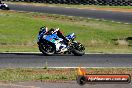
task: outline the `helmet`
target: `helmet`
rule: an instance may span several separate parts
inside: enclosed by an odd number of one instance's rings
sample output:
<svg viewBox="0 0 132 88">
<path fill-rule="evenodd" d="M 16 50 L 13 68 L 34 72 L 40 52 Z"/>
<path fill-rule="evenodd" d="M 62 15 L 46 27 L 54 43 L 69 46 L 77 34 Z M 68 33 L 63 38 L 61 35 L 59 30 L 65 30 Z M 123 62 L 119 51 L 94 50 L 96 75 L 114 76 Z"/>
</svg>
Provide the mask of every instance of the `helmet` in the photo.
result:
<svg viewBox="0 0 132 88">
<path fill-rule="evenodd" d="M 58 30 L 59 32 L 59 28 L 56 29 L 52 28 L 51 27 L 50 31 L 52 34 L 57 32 Z"/>
<path fill-rule="evenodd" d="M 44 33 L 48 32 L 48 28 L 44 26 L 45 27 L 41 27 L 39 33 L 39 34 L 43 32 Z"/>
<path fill-rule="evenodd" d="M 56 29 L 52 28 L 48 31 L 52 34 L 53 34 L 55 30 Z"/>
</svg>

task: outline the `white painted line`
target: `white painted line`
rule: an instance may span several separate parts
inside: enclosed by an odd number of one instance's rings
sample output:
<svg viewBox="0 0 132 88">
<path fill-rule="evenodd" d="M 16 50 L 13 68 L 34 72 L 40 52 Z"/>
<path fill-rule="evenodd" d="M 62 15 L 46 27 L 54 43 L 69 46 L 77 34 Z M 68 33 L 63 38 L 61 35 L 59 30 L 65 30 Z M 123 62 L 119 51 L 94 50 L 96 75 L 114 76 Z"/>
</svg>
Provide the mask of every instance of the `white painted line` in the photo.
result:
<svg viewBox="0 0 132 88">
<path fill-rule="evenodd" d="M 110 68 L 119 69 L 128 69 L 126 68 L 132 69 L 132 67 L 105 67 L 107 66 L 103 67 L 104 66 L 100 67 L 87 67 L 89 66 L 85 67 L 87 66 L 81 66 L 83 67 L 79 66 L 75 67 L 77 66 L 73 67 L 66 67 L 68 66 L 64 67 L 52 67 L 48 66 L 50 67 L 47 66 L 46 68 L 44 67 L 21 67 L 24 69 L 76 69 L 80 67 L 83 68 L 84 68 L 88 69 L 86 68 L 91 69 L 89 68 L 93 69 L 91 68 L 104 69 L 112 69 Z M 10 67 L 10 69 L 15 69 L 12 67 Z M 16 68 L 16 67 L 15 66 L 15 68 Z"/>
<path fill-rule="evenodd" d="M 131 24 L 129 23 L 123 23 L 126 24 Z"/>
<path fill-rule="evenodd" d="M 120 24 L 122 22 L 116 22 Z"/>
<path fill-rule="evenodd" d="M 18 85 L 12 84 L 0 84 L 0 86 L 11 87 L 11 88 L 15 87 L 24 88 L 39 88 L 41 87 L 29 86 Z"/>
<path fill-rule="evenodd" d="M 93 19 L 91 18 L 86 18 L 89 19 Z"/>
<path fill-rule="evenodd" d="M 110 22 L 114 22 L 116 21 L 112 21 Z"/>
<path fill-rule="evenodd" d="M 104 20 L 102 21 L 108 21 L 106 20 L 102 19 Z"/>
<path fill-rule="evenodd" d="M 100 68 L 98 69 L 102 68 L 106 69 L 106 68 L 110 69 L 111 68 L 128 68 L 132 69 L 132 67 L 82 67 L 80 66 L 82 68 Z M 62 69 L 66 69 L 64 68 L 69 69 L 75 69 L 80 67 L 78 66 L 79 67 L 47 67 L 47 69 L 57 69 L 55 68 Z M 46 67 L 24 67 L 27 68 L 33 68 L 31 69 L 36 68 L 43 68 L 44 69 Z"/>
<path fill-rule="evenodd" d="M 99 20 L 101 19 L 94 19 L 98 21 Z"/>
<path fill-rule="evenodd" d="M 43 54 L 40 52 L 0 52 L 0 53 L 5 54 L 12 54 L 15 53 L 13 54 L 17 53 L 30 54 Z M 120 54 L 118 55 L 127 54 L 132 54 L 132 53 L 84 53 L 87 54 L 114 54 L 112 55 Z"/>
<path fill-rule="evenodd" d="M 0 52 L 0 53 L 7 54 L 12 54 L 15 53 L 13 54 L 17 53 L 28 54 L 41 54 L 41 52 Z"/>
</svg>

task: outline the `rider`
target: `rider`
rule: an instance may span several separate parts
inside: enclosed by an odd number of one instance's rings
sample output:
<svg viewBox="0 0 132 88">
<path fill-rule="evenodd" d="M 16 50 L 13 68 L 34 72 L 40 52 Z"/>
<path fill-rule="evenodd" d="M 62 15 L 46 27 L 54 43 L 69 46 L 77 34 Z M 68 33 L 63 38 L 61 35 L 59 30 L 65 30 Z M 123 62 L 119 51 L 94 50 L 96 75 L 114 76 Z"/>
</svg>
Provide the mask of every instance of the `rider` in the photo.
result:
<svg viewBox="0 0 132 88">
<path fill-rule="evenodd" d="M 48 32 L 48 28 L 44 26 L 45 27 L 41 27 L 39 33 L 38 37 L 38 41 L 37 44 L 39 44 L 42 39 L 44 34 Z"/>
<path fill-rule="evenodd" d="M 49 35 L 55 33 L 56 33 L 58 37 L 63 39 L 64 42 L 67 46 L 69 43 L 69 41 L 63 34 L 59 29 L 58 27 L 57 29 L 51 28 L 49 31 L 48 28 L 44 26 L 45 27 L 41 27 L 40 30 L 39 34 L 39 38 L 42 38 L 44 34 L 45 35 Z M 67 49 L 63 50 L 64 51 L 61 50 L 60 52 L 66 51 L 65 50 Z"/>
<path fill-rule="evenodd" d="M 60 38 L 62 38 L 65 44 L 68 45 L 69 41 L 63 34 L 59 29 L 58 27 L 57 29 L 51 28 L 46 34 L 58 33 L 57 34 L 57 36 Z"/>
</svg>

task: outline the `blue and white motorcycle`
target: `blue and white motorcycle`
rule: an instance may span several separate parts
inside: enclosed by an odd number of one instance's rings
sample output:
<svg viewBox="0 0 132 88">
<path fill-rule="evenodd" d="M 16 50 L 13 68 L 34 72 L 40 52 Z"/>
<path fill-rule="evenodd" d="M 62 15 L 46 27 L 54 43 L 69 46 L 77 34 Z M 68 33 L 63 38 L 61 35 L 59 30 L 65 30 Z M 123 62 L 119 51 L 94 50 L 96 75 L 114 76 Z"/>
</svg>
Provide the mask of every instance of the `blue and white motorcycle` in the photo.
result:
<svg viewBox="0 0 132 88">
<path fill-rule="evenodd" d="M 5 10 L 9 10 L 10 9 L 7 4 L 3 3 L 0 4 L 0 9 Z"/>
<path fill-rule="evenodd" d="M 44 33 L 45 32 L 41 30 L 39 33 L 38 38 L 38 45 L 40 52 L 41 52 L 45 55 L 49 55 L 60 54 L 74 54 L 76 56 L 81 56 L 85 54 L 85 53 L 84 49 L 85 50 L 84 46 L 80 43 L 76 41 L 73 40 L 76 38 L 74 33 L 72 33 L 65 37 L 70 41 L 70 45 L 69 43 L 68 45 L 64 43 L 63 39 L 58 37 L 56 33 L 53 33 L 49 35 L 43 35 L 41 39 L 40 36 L 40 35 Z"/>
</svg>

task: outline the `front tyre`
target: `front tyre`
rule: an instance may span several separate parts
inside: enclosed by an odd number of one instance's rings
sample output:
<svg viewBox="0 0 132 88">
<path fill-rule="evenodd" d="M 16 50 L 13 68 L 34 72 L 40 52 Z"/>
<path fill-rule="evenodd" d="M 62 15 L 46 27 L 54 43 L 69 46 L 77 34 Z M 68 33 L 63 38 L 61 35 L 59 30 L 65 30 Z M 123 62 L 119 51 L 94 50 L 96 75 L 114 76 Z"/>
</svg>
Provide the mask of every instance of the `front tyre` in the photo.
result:
<svg viewBox="0 0 132 88">
<path fill-rule="evenodd" d="M 40 52 L 41 52 L 45 55 L 48 55 L 49 56 L 54 54 L 55 53 L 55 49 L 53 45 L 52 44 L 48 44 L 42 45 L 44 44 L 39 44 L 39 47 L 38 45 Z"/>
<path fill-rule="evenodd" d="M 84 49 L 85 50 L 84 46 L 80 43 L 76 42 L 78 43 L 74 43 L 74 47 L 72 51 L 72 53 L 76 56 L 81 56 L 85 54 L 85 53 Z"/>
</svg>

